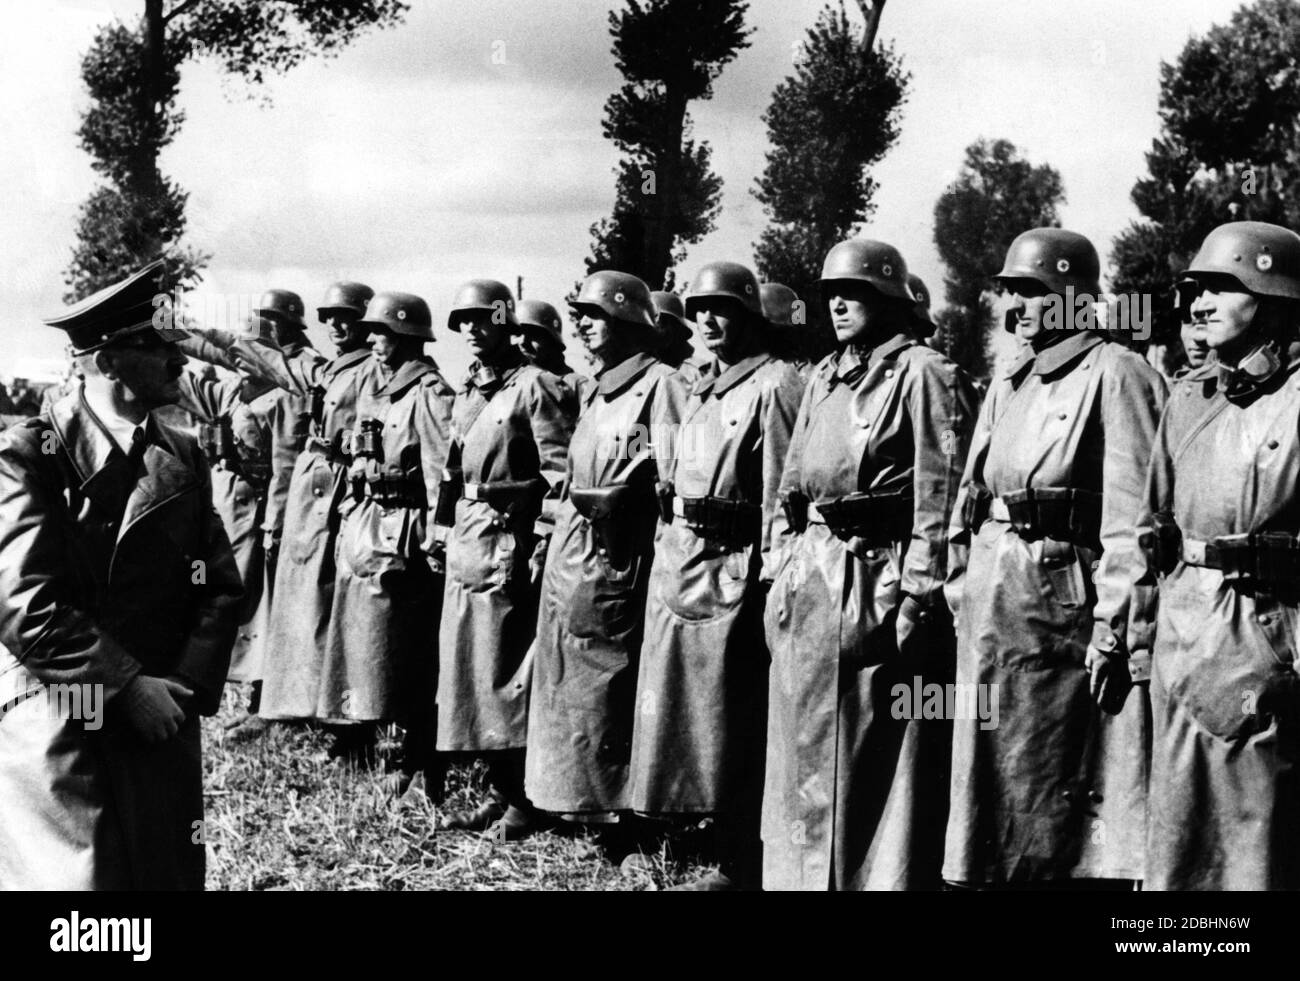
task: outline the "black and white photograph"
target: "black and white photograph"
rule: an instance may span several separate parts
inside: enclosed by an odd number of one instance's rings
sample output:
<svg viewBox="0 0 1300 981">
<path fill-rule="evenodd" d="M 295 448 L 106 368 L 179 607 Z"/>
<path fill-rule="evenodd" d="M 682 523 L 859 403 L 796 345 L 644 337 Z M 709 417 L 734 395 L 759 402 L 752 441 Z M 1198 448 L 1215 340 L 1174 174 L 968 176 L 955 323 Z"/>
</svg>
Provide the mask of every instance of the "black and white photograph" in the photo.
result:
<svg viewBox="0 0 1300 981">
<path fill-rule="evenodd" d="M 1300 882 L 1300 0 L 23 0 L 6 5 L 0 52 L 5 322 L 0 327 L 0 890 L 37 919 L 5 947 L 143 960 L 216 900 L 159 893 L 234 893 L 212 923 L 310 908 L 316 921 L 376 893 L 913 892 L 870 900 L 881 916 L 1000 925 L 1009 913 L 1071 924 L 1082 954 L 1235 957 L 1281 948 L 1286 915 L 1266 898 Z M 692 916 L 667 897 L 645 897 L 639 916 Z M 392 896 L 382 909 L 418 919 L 424 900 Z"/>
</svg>

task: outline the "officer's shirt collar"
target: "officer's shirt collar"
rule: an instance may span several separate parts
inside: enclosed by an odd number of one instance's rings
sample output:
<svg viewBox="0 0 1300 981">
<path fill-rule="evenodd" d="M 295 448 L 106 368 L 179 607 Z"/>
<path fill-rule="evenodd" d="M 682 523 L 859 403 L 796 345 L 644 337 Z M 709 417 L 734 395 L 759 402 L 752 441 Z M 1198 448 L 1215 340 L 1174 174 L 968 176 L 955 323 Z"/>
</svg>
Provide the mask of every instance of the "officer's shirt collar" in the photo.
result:
<svg viewBox="0 0 1300 981">
<path fill-rule="evenodd" d="M 657 361 L 651 354 L 644 352 L 637 352 L 618 364 L 601 370 L 597 376 L 597 391 L 604 398 L 613 397 L 625 389 L 644 374 Z"/>
<path fill-rule="evenodd" d="M 435 368 L 430 361 L 422 359 L 404 361 L 377 393 L 381 396 L 396 399 L 415 382 Z"/>
<path fill-rule="evenodd" d="M 918 343 L 910 334 L 901 332 L 870 348 L 856 344 L 850 344 L 838 353 L 830 366 L 829 381 L 833 384 L 852 383 L 874 364 L 895 358 L 901 351 Z"/>
<path fill-rule="evenodd" d="M 137 432 L 147 437 L 147 426 L 150 416 L 146 416 L 145 422 L 137 424 L 120 415 L 114 408 L 109 400 L 89 386 L 82 386 L 85 403 L 93 418 L 124 454 L 129 453 Z"/>
</svg>

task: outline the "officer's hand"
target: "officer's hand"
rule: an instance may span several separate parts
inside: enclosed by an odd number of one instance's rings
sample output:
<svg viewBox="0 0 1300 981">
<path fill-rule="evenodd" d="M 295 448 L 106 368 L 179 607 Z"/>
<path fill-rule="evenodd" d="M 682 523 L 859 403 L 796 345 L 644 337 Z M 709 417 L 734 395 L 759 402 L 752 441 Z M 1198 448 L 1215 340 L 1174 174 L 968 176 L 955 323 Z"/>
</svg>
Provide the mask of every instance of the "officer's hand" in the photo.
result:
<svg viewBox="0 0 1300 981">
<path fill-rule="evenodd" d="M 162 742 L 174 736 L 185 719 L 185 713 L 177 701 L 178 697 L 184 700 L 193 697 L 193 692 L 177 680 L 138 675 L 116 697 L 133 729 L 145 742 L 152 743 Z"/>
<path fill-rule="evenodd" d="M 896 623 L 896 642 L 898 652 L 901 658 L 911 660 L 919 658 L 923 652 L 928 627 L 931 616 L 931 612 L 911 595 L 905 596 L 899 608 Z"/>
<path fill-rule="evenodd" d="M 1116 715 L 1120 712 L 1133 684 L 1127 659 L 1122 657 L 1111 657 L 1091 644 L 1086 651 L 1085 667 L 1090 676 L 1090 692 L 1099 707 L 1108 714 Z"/>
</svg>

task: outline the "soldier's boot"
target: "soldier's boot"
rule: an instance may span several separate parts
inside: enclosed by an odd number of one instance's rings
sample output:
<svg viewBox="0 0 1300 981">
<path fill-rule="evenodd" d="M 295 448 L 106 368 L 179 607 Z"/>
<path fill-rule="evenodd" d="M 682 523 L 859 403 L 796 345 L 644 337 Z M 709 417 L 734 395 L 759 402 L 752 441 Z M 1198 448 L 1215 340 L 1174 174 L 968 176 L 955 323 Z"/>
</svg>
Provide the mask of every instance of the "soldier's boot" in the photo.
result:
<svg viewBox="0 0 1300 981">
<path fill-rule="evenodd" d="M 490 797 L 475 809 L 453 812 L 441 817 L 438 823 L 438 830 L 445 831 L 453 830 L 470 831 L 485 831 L 506 815 L 507 807 L 503 802 L 493 797 Z"/>
<path fill-rule="evenodd" d="M 670 887 L 668 891 L 740 891 L 740 886 L 723 870 L 719 869 L 709 873 L 693 881 Z"/>
<path fill-rule="evenodd" d="M 486 836 L 498 842 L 510 842 L 522 840 L 544 829 L 548 825 L 542 814 L 530 805 L 522 806 L 510 804 L 504 814 L 487 829 Z"/>
<path fill-rule="evenodd" d="M 372 722 L 338 726 L 332 726 L 333 740 L 327 751 L 328 758 L 337 760 L 344 765 L 360 769 L 371 769 L 378 760 L 377 750 L 378 726 Z"/>
<path fill-rule="evenodd" d="M 243 744 L 262 738 L 270 727 L 270 723 L 265 719 L 256 715 L 250 715 L 241 725 L 230 731 L 226 737 L 226 742 L 233 744 Z"/>
<path fill-rule="evenodd" d="M 761 845 L 752 822 L 730 816 L 719 815 L 714 822 L 715 845 L 719 868 L 692 882 L 672 887 L 672 891 L 748 891 L 761 889 Z"/>
</svg>

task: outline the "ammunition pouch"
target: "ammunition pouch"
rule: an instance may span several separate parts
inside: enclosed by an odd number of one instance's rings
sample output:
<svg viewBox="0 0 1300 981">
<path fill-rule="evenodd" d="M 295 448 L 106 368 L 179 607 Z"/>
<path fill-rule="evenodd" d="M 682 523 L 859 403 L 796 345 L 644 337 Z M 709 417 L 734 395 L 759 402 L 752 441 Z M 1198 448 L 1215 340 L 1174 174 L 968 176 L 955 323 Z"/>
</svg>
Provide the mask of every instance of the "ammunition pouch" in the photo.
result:
<svg viewBox="0 0 1300 981">
<path fill-rule="evenodd" d="M 422 509 L 427 507 L 426 495 L 423 483 L 419 477 L 406 474 L 380 474 L 366 478 L 366 497 L 383 507 L 391 507 Z"/>
<path fill-rule="evenodd" d="M 1139 536 L 1138 544 L 1146 554 L 1149 563 L 1162 576 L 1166 576 L 1173 570 L 1180 556 L 1182 540 L 1181 531 L 1171 515 L 1166 512 L 1160 512 L 1153 516 L 1153 527 Z"/>
<path fill-rule="evenodd" d="M 522 514 L 535 515 L 540 508 L 541 501 L 546 492 L 548 485 L 540 478 L 522 481 L 502 481 L 463 484 L 462 495 L 465 499 L 485 503 L 494 510 L 512 517 Z"/>
<path fill-rule="evenodd" d="M 996 519 L 1008 521 L 1019 536 L 1027 541 L 1049 538 L 1100 551 L 1101 495 L 1092 491 L 1070 488 L 1031 488 L 1005 494 L 991 503 L 990 514 Z"/>
<path fill-rule="evenodd" d="M 967 486 L 967 495 L 963 504 L 962 517 L 962 523 L 973 534 L 978 533 L 979 529 L 988 518 L 993 497 L 992 493 L 983 483 L 973 482 Z"/>
<path fill-rule="evenodd" d="M 909 489 L 889 492 L 859 492 L 829 501 L 814 504 L 809 510 L 809 519 L 823 523 L 839 539 L 846 541 L 856 538 L 871 546 L 883 546 L 910 537 L 914 519 L 913 497 Z"/>
<path fill-rule="evenodd" d="M 796 490 L 789 492 L 783 496 L 781 503 L 782 510 L 791 529 L 797 534 L 802 534 L 807 528 L 809 513 L 809 499 L 801 492 Z"/>
<path fill-rule="evenodd" d="M 654 491 L 660 519 L 666 524 L 671 524 L 674 516 L 673 504 L 674 498 L 674 484 L 670 481 L 656 481 L 654 485 Z"/>
<path fill-rule="evenodd" d="M 433 516 L 434 523 L 443 527 L 453 527 L 455 522 L 455 505 L 462 495 L 463 487 L 463 479 L 460 470 L 452 471 L 448 470 L 444 472 L 439 488 Z"/>
<path fill-rule="evenodd" d="M 628 568 L 638 547 L 644 547 L 648 539 L 647 515 L 655 515 L 654 511 L 644 507 L 637 508 L 638 503 L 647 504 L 644 493 L 638 494 L 635 487 L 628 484 L 604 487 L 582 489 L 570 487 L 569 497 L 578 513 L 589 522 L 599 552 L 613 568 L 621 570 Z"/>
<path fill-rule="evenodd" d="M 758 505 L 711 496 L 692 498 L 674 498 L 674 513 L 680 515 L 688 527 L 699 537 L 730 545 L 748 545 L 756 543 L 761 538 L 762 522 L 762 511 Z"/>
<path fill-rule="evenodd" d="M 1180 558 L 1189 565 L 1197 565 L 1221 570 L 1226 579 L 1249 579 L 1267 582 L 1300 577 L 1300 543 L 1295 536 L 1285 532 L 1257 532 L 1253 533 L 1221 536 L 1206 542 L 1183 539 L 1180 549 Z"/>
</svg>

